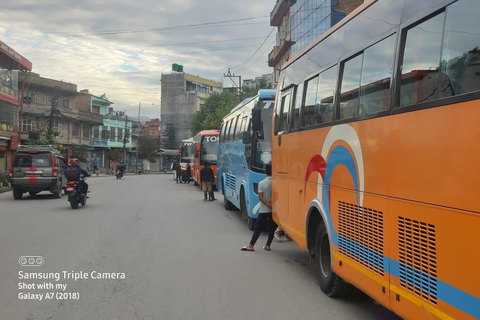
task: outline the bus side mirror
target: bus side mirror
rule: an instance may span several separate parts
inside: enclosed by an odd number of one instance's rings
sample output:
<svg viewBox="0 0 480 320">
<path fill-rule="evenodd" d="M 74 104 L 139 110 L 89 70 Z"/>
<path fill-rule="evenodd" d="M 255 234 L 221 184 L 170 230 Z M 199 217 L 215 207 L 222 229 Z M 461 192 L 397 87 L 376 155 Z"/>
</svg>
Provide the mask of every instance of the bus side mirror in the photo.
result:
<svg viewBox="0 0 480 320">
<path fill-rule="evenodd" d="M 196 144 L 196 152 L 200 152 L 201 151 L 201 147 L 200 144 Z"/>
<path fill-rule="evenodd" d="M 242 139 L 243 143 L 244 144 L 246 145 L 251 143 L 251 137 L 249 132 L 246 131 L 244 132 L 243 133 Z"/>
<path fill-rule="evenodd" d="M 252 111 L 252 129 L 254 132 L 258 132 L 262 130 L 261 110 L 260 108 L 253 108 Z"/>
</svg>

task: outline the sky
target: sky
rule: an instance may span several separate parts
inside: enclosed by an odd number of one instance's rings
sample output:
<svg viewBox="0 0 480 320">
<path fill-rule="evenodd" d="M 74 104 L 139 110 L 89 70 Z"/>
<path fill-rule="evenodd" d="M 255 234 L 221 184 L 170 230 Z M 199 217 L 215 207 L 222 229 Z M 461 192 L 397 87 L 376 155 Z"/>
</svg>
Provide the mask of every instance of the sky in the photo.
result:
<svg viewBox="0 0 480 320">
<path fill-rule="evenodd" d="M 0 39 L 33 63 L 32 71 L 43 77 L 77 84 L 79 90 L 88 89 L 90 93 L 99 96 L 105 93 L 116 111 L 124 111 L 131 116 L 138 116 L 139 103 L 141 103 L 141 115 L 157 119 L 160 115 L 161 73 L 170 73 L 173 63 L 182 64 L 186 73 L 217 81 L 223 81 L 223 76 L 228 70 L 244 79 L 250 79 L 274 71 L 267 65 L 268 55 L 274 46 L 276 31 L 269 23 L 270 14 L 277 0 L 249 0 L 235 1 L 213 0 L 51 0 L 23 0 L 4 3 L 0 12 Z"/>
</svg>

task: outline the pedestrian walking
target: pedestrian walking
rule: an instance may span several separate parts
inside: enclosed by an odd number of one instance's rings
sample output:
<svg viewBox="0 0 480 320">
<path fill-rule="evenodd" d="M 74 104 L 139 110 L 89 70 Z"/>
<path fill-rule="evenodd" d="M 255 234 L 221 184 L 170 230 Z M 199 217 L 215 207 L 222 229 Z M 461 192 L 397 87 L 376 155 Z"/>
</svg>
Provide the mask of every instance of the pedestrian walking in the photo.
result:
<svg viewBox="0 0 480 320">
<path fill-rule="evenodd" d="M 173 175 L 173 180 L 176 181 L 176 166 L 177 164 L 175 160 L 174 160 L 171 165 L 171 171 Z"/>
<path fill-rule="evenodd" d="M 202 187 L 202 191 L 204 192 L 204 201 L 214 201 L 212 184 L 214 179 L 214 173 L 208 161 L 204 161 L 204 167 L 200 171 Z M 207 199 L 207 192 L 209 196 L 209 199 Z"/>
<path fill-rule="evenodd" d="M 181 168 L 181 164 L 178 162 L 175 169 L 176 171 L 176 180 L 177 184 L 180 183 L 182 183 Z"/>
<path fill-rule="evenodd" d="M 190 183 L 191 173 L 191 167 L 189 162 L 187 162 L 186 169 L 186 171 L 183 177 L 183 179 L 184 183 L 188 184 Z"/>
<path fill-rule="evenodd" d="M 263 249 L 267 251 L 272 251 L 270 246 L 274 237 L 274 233 L 277 227 L 278 227 L 274 220 L 273 221 L 271 206 L 272 185 L 271 170 L 271 165 L 267 164 L 265 169 L 267 177 L 259 183 L 258 187 L 258 191 L 260 202 L 260 208 L 259 213 L 253 234 L 250 243 L 246 246 L 241 248 L 242 251 L 254 251 L 254 246 L 258 239 L 262 230 L 267 223 L 269 227 L 269 232 L 266 244 Z"/>
</svg>

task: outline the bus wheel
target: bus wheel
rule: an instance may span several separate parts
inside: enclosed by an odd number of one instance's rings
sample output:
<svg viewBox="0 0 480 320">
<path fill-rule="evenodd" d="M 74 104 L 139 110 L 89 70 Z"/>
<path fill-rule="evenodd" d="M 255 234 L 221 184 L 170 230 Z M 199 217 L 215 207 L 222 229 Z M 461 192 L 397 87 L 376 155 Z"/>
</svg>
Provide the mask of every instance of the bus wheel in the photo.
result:
<svg viewBox="0 0 480 320">
<path fill-rule="evenodd" d="M 235 209 L 235 206 L 228 200 L 227 199 L 225 192 L 224 195 L 224 207 L 225 209 L 230 211 Z M 223 186 L 223 190 L 225 190 L 225 186 Z"/>
<path fill-rule="evenodd" d="M 245 198 L 244 189 L 241 190 L 240 203 L 240 209 L 241 217 L 243 220 L 247 220 L 248 216 L 247 208 L 246 207 Z"/>
<path fill-rule="evenodd" d="M 332 267 L 332 257 L 330 241 L 326 228 L 323 222 L 319 224 L 317 231 L 315 245 L 315 263 L 318 281 L 322 290 L 327 296 L 334 297 L 339 297 L 345 295 L 348 291 L 349 285 L 342 280 L 338 275 L 333 272 Z"/>
</svg>

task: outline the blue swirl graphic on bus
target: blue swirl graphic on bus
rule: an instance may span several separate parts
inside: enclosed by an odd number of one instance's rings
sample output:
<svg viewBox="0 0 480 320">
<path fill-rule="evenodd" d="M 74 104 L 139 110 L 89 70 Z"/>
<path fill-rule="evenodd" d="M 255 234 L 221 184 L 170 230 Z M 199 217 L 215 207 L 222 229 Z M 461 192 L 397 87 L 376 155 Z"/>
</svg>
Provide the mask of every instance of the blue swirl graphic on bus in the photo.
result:
<svg viewBox="0 0 480 320">
<path fill-rule="evenodd" d="M 355 188 L 355 193 L 358 206 L 359 204 L 359 198 L 358 175 L 354 158 L 347 148 L 340 146 L 336 146 L 332 151 L 328 159 L 326 166 L 324 180 L 323 197 L 323 201 L 324 207 L 326 211 L 330 218 L 329 222 L 333 237 L 333 242 L 338 246 L 338 236 L 336 231 L 333 227 L 331 216 L 330 201 L 331 203 L 330 190 L 330 184 L 333 172 L 336 167 L 340 165 L 344 165 L 348 170 L 353 180 Z"/>
</svg>

